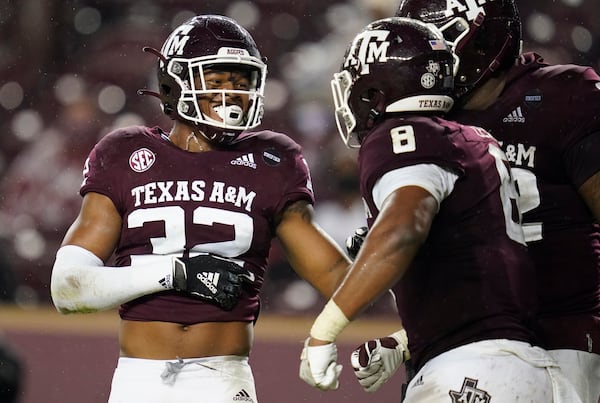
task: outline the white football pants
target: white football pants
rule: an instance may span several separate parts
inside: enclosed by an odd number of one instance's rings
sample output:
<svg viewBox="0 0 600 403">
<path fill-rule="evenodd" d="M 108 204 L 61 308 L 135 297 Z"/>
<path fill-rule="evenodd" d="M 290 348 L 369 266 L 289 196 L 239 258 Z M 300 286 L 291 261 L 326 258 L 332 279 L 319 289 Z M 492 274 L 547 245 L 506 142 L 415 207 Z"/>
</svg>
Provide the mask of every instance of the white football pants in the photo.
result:
<svg viewBox="0 0 600 403">
<path fill-rule="evenodd" d="M 155 360 L 120 357 L 113 377 L 109 403 L 129 403 L 133 402 L 156 403 L 258 403 L 253 376 L 247 357 L 229 356 L 220 356 L 195 359 L 171 360 Z"/>
<path fill-rule="evenodd" d="M 600 400 L 600 355 L 598 354 L 575 350 L 547 350 L 550 354 L 559 364 L 564 374 L 574 386 L 581 399 L 585 403 L 598 403 Z"/>
<path fill-rule="evenodd" d="M 476 402 L 480 403 L 495 402 L 560 403 L 581 403 L 573 385 L 568 381 L 556 362 L 547 351 L 537 347 L 533 347 L 527 343 L 502 339 L 482 341 L 465 345 L 443 353 L 427 362 L 409 383 L 404 403 Z"/>
</svg>

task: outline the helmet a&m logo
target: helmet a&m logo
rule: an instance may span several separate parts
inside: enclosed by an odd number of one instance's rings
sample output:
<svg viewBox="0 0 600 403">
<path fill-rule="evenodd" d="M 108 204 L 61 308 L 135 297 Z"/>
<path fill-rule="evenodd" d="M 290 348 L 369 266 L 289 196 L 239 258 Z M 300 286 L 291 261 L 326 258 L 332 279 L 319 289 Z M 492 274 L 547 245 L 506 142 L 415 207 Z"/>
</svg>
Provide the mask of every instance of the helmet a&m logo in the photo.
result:
<svg viewBox="0 0 600 403">
<path fill-rule="evenodd" d="M 344 68 L 355 67 L 361 69 L 357 72 L 362 75 L 369 74 L 369 64 L 376 62 L 387 62 L 387 52 L 391 42 L 386 40 L 390 32 L 386 30 L 373 30 L 363 32 L 357 35 L 351 46 L 350 50 L 344 64 Z"/>
<path fill-rule="evenodd" d="M 445 14 L 447 18 L 453 15 L 464 13 L 468 20 L 468 21 L 472 21 L 476 18 L 479 13 L 484 12 L 483 6 L 487 3 L 493 2 L 495 0 L 446 0 L 446 9 Z"/>
<path fill-rule="evenodd" d="M 184 49 L 186 44 L 190 38 L 189 33 L 195 26 L 191 24 L 187 24 L 179 27 L 172 33 L 164 44 L 162 48 L 161 53 L 169 57 L 176 55 L 183 55 Z"/>
<path fill-rule="evenodd" d="M 150 150 L 146 148 L 142 148 L 137 150 L 132 153 L 129 159 L 129 165 L 132 170 L 139 173 L 147 171 L 154 163 L 156 160 L 156 155 Z"/>
</svg>

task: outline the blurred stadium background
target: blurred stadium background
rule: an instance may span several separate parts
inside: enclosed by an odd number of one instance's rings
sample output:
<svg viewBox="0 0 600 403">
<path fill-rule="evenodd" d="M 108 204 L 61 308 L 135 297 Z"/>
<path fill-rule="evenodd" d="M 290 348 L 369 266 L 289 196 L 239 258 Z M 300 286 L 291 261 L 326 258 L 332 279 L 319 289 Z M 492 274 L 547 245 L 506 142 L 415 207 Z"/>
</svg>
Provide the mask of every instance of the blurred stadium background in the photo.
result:
<svg viewBox="0 0 600 403">
<path fill-rule="evenodd" d="M 57 247 L 79 208 L 80 198 L 78 192 L 83 162 L 94 143 L 113 128 L 133 124 L 170 126 L 154 98 L 136 95 L 139 88 L 155 88 L 155 58 L 140 49 L 147 45 L 159 48 L 168 32 L 192 15 L 206 13 L 224 14 L 234 18 L 251 31 L 269 66 L 264 127 L 289 134 L 301 144 L 311 167 L 317 201 L 317 220 L 340 244 L 364 219 L 356 181 L 355 151 L 345 150 L 335 130 L 329 86 L 330 75 L 339 67 L 344 50 L 355 33 L 372 20 L 393 15 L 398 0 L 261 0 L 249 1 L 201 0 L 0 0 L 0 336 L 9 343 L 25 364 L 20 402 L 105 402 L 116 355 L 116 313 L 76 317 L 60 317 L 51 307 L 48 289 L 51 267 Z M 322 299 L 290 270 L 275 244 L 263 297 L 263 315 L 257 327 L 257 343 L 252 359 L 262 402 L 320 402 L 399 401 L 399 387 L 403 375 L 374 396 L 360 391 L 347 366 L 341 391 L 326 394 L 313 391 L 297 379 L 297 357 L 312 316 L 322 305 Z M 550 62 L 586 64 L 600 70 L 600 6 L 597 0 L 517 0 L 523 20 L 524 49 L 538 51 Z M 394 329 L 390 308 L 376 306 L 342 339 L 342 354 L 366 338 Z"/>
</svg>

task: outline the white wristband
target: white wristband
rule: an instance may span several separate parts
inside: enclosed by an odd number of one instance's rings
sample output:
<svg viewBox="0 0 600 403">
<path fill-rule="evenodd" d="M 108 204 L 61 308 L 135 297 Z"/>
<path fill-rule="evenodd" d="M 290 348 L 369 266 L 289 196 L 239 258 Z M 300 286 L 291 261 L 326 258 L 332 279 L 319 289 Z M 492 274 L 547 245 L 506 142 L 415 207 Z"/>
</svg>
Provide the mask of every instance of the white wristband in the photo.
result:
<svg viewBox="0 0 600 403">
<path fill-rule="evenodd" d="M 317 318 L 316 318 L 310 331 L 310 336 L 315 339 L 331 342 L 335 341 L 336 338 L 349 323 L 350 322 L 346 316 L 331 298 Z"/>
</svg>

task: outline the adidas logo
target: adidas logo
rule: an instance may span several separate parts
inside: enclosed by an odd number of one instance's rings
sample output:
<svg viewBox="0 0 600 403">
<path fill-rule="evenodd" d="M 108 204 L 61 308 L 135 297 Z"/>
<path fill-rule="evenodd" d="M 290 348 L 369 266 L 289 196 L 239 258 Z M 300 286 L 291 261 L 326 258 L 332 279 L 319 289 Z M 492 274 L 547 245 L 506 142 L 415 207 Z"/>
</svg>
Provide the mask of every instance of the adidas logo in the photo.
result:
<svg viewBox="0 0 600 403">
<path fill-rule="evenodd" d="M 522 113 L 521 107 L 519 106 L 514 110 L 506 117 L 503 120 L 504 123 L 525 123 L 525 119 Z"/>
<path fill-rule="evenodd" d="M 200 273 L 197 273 L 197 279 L 201 281 L 213 294 L 216 294 L 218 290 L 217 291 L 216 285 L 218 284 L 219 276 L 220 278 L 220 273 L 208 272 L 204 272 Z"/>
<path fill-rule="evenodd" d="M 168 275 L 163 278 L 159 280 L 159 284 L 163 287 L 167 289 L 168 289 L 172 288 L 173 284 L 172 283 L 172 276 L 170 275 Z"/>
<path fill-rule="evenodd" d="M 254 157 L 252 153 L 247 154 L 239 157 L 233 160 L 232 159 L 230 163 L 231 165 L 235 165 L 246 166 L 254 169 L 258 168 L 255 162 Z"/>
<path fill-rule="evenodd" d="M 243 389 L 235 395 L 233 399 L 233 401 L 237 401 L 254 402 L 254 401 L 250 395 L 249 396 L 248 392 Z"/>
</svg>

